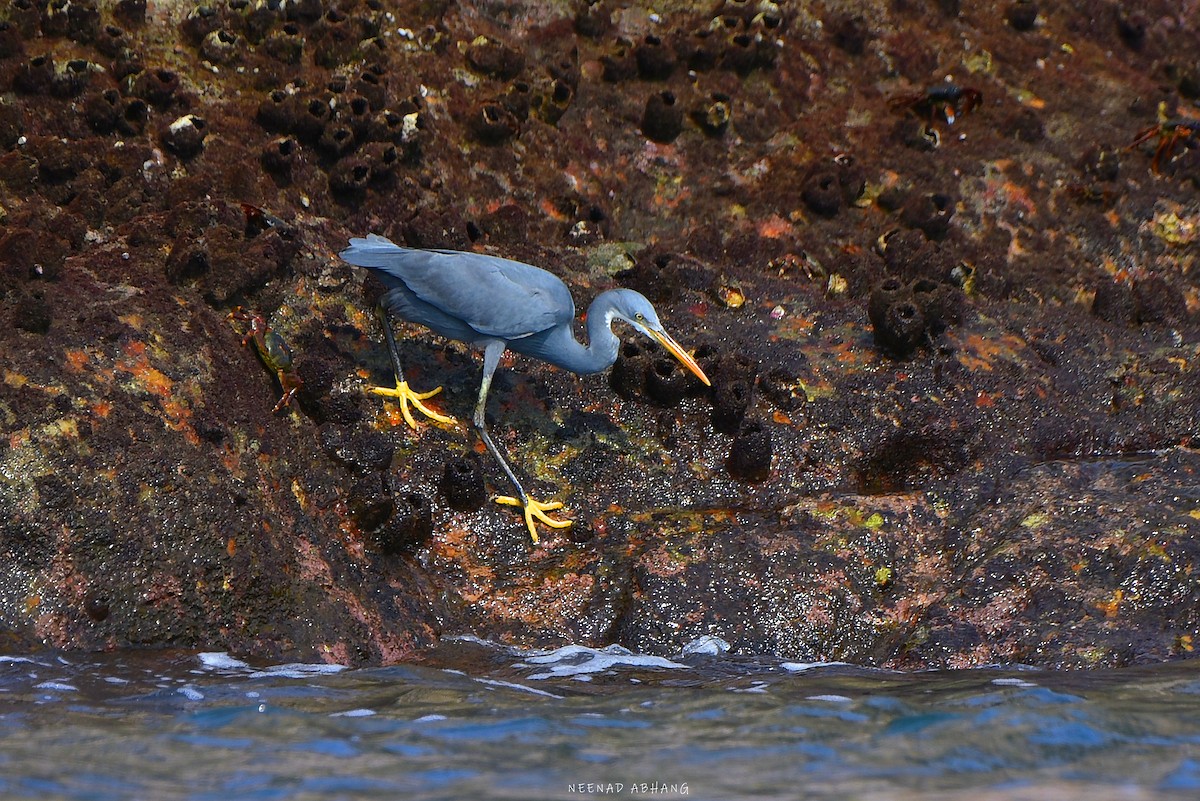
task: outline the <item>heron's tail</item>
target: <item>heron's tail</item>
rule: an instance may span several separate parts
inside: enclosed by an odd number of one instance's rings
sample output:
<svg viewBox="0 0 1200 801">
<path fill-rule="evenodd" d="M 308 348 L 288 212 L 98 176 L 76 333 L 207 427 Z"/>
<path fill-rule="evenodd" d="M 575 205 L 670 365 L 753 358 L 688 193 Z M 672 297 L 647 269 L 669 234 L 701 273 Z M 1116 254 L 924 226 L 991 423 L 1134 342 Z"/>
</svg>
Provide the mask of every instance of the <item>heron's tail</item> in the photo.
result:
<svg viewBox="0 0 1200 801">
<path fill-rule="evenodd" d="M 384 237 L 369 233 L 366 238 L 350 238 L 348 247 L 339 254 L 340 258 L 349 263 L 358 266 L 372 268 L 383 267 L 394 261 L 397 254 L 407 250 L 397 245 Z"/>
</svg>

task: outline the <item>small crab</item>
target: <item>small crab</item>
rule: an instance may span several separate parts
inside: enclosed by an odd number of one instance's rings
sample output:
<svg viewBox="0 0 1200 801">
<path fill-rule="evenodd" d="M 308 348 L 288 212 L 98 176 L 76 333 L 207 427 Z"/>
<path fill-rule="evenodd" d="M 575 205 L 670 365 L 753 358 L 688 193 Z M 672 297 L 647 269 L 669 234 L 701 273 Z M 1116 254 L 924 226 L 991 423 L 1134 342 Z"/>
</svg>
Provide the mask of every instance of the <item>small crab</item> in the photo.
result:
<svg viewBox="0 0 1200 801">
<path fill-rule="evenodd" d="M 283 395 L 272 410 L 273 414 L 285 408 L 303 385 L 303 381 L 294 368 L 291 350 L 282 337 L 272 331 L 263 316 L 257 312 L 247 312 L 239 305 L 229 313 L 227 319 L 246 324 L 247 328 L 242 340 L 242 345 L 246 347 L 252 340 L 260 359 L 267 368 L 275 373 L 279 382 Z"/>
<path fill-rule="evenodd" d="M 939 114 L 951 126 L 959 116 L 963 116 L 982 104 L 982 94 L 974 88 L 962 87 L 952 83 L 939 83 L 929 87 L 923 92 L 900 95 L 892 98 L 887 102 L 892 110 L 911 110 L 922 116 L 927 116 L 931 124 Z"/>
<path fill-rule="evenodd" d="M 1177 118 L 1162 122 L 1144 129 L 1137 133 L 1133 141 L 1124 150 L 1131 150 L 1154 137 L 1158 136 L 1158 144 L 1151 163 L 1152 171 L 1158 175 L 1160 171 L 1160 163 L 1164 156 L 1170 158 L 1177 144 L 1182 143 L 1187 148 L 1200 146 L 1200 119 Z"/>
</svg>

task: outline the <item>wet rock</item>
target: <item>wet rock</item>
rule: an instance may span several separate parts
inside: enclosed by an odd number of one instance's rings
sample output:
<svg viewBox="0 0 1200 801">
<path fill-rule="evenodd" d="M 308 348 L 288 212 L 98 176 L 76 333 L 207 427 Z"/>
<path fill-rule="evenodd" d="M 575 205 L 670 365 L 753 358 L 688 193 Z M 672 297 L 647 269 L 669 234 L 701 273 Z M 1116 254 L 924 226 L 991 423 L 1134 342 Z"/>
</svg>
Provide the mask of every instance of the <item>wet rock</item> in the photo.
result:
<svg viewBox="0 0 1200 801">
<path fill-rule="evenodd" d="M 926 484 L 935 478 L 952 474 L 963 468 L 972 459 L 972 447 L 969 435 L 969 427 L 960 421 L 936 419 L 917 423 L 888 433 L 877 442 L 870 445 L 858 465 L 858 491 L 865 495 L 885 494 L 905 491 Z"/>
<path fill-rule="evenodd" d="M 742 422 L 733 439 L 725 464 L 730 476 L 740 481 L 757 482 L 765 480 L 770 472 L 773 453 L 773 444 L 770 430 L 760 420 L 748 419 Z"/>
<path fill-rule="evenodd" d="M 723 381 L 741 379 L 753 383 L 755 375 L 753 371 L 744 373 L 740 372 L 734 372 L 722 374 L 721 362 L 724 356 L 716 345 L 710 341 L 699 342 L 691 354 L 711 382 L 718 383 Z M 687 384 L 686 395 L 690 397 L 699 397 L 708 396 L 713 393 L 713 387 L 705 384 L 689 371 L 686 371 Z"/>
<path fill-rule="evenodd" d="M 287 23 L 279 30 L 270 32 L 262 43 L 262 50 L 272 58 L 284 64 L 291 65 L 299 64 L 303 58 L 305 41 L 299 26 L 294 23 Z"/>
<path fill-rule="evenodd" d="M 727 35 L 719 60 L 719 64 L 722 68 L 736 72 L 742 75 L 748 75 L 758 64 L 758 55 L 754 37 L 744 32 L 738 32 Z"/>
<path fill-rule="evenodd" d="M 294 130 L 296 126 L 293 117 L 295 113 L 295 105 L 288 92 L 282 89 L 271 90 L 260 103 L 256 112 L 256 119 L 259 124 L 269 131 L 276 132 L 285 132 Z"/>
<path fill-rule="evenodd" d="M 926 338 L 926 318 L 910 287 L 894 276 L 880 282 L 873 288 L 868 300 L 868 314 L 873 327 L 875 341 L 881 349 L 899 358 L 908 357 Z"/>
<path fill-rule="evenodd" d="M 753 395 L 753 385 L 745 379 L 736 378 L 718 383 L 713 392 L 712 423 L 715 430 L 729 434 L 736 433 L 751 403 Z"/>
<path fill-rule="evenodd" d="M 47 54 L 40 54 L 29 59 L 17 68 L 13 77 L 13 87 L 17 92 L 32 95 L 49 94 L 55 75 L 55 66 L 53 58 Z"/>
<path fill-rule="evenodd" d="M 641 129 L 644 135 L 652 141 L 663 144 L 668 144 L 674 141 L 682 131 L 683 123 L 683 108 L 671 91 L 662 91 L 651 96 L 647 101 L 641 121 Z"/>
<path fill-rule="evenodd" d="M 167 148 L 182 158 L 187 159 L 194 157 L 202 151 L 208 132 L 208 124 L 204 119 L 195 115 L 189 114 L 179 118 L 166 127 L 160 136 Z"/>
<path fill-rule="evenodd" d="M 135 27 L 142 25 L 145 21 L 147 6 L 147 0 L 118 0 L 113 9 L 114 18 L 119 22 L 128 26 Z"/>
<path fill-rule="evenodd" d="M 687 35 L 682 35 L 676 39 L 675 45 L 678 61 L 684 64 L 689 71 L 700 73 L 707 72 L 717 67 L 722 54 L 723 40 L 713 28 L 703 25 L 693 30 Z"/>
<path fill-rule="evenodd" d="M 477 454 L 469 452 L 459 457 L 448 460 L 445 464 L 440 485 L 441 492 L 448 506 L 458 511 L 475 511 L 481 508 L 486 500 L 486 492 L 481 461 Z"/>
<path fill-rule="evenodd" d="M 518 80 L 511 83 L 505 94 L 497 100 L 519 122 L 527 121 L 534 102 L 533 86 L 527 82 Z"/>
<path fill-rule="evenodd" d="M 111 611 L 111 607 L 109 601 L 104 597 L 90 592 L 84 600 L 84 610 L 88 617 L 94 622 L 99 623 L 104 621 L 108 618 Z"/>
<path fill-rule="evenodd" d="M 1037 3 L 1032 0 L 1016 0 L 1007 7 L 1005 14 L 1005 19 L 1014 30 L 1022 32 L 1033 30 L 1039 11 Z"/>
<path fill-rule="evenodd" d="M 87 157 L 78 144 L 55 137 L 33 137 L 28 142 L 30 151 L 37 159 L 40 180 L 50 183 L 59 183 L 69 181 L 87 167 Z"/>
<path fill-rule="evenodd" d="M 139 52 L 131 48 L 124 48 L 117 53 L 110 65 L 110 69 L 113 79 L 124 85 L 127 78 L 140 73 L 145 70 L 146 66 L 144 56 Z"/>
<path fill-rule="evenodd" d="M 372 178 L 372 171 L 370 163 L 364 158 L 360 156 L 349 156 L 338 161 L 329 172 L 328 179 L 330 188 L 334 193 L 351 194 L 360 192 L 366 189 Z"/>
<path fill-rule="evenodd" d="M 574 29 L 578 35 L 591 39 L 599 39 L 612 27 L 611 11 L 606 2 L 585 2 L 579 7 L 574 19 Z"/>
<path fill-rule="evenodd" d="M 4 230 L 0 229 L 0 269 L 7 279 L 5 283 L 30 280 L 57 280 L 62 270 L 63 262 L 69 249 L 69 243 L 49 231 L 39 231 L 23 227 L 11 226 Z"/>
<path fill-rule="evenodd" d="M 240 62 L 245 54 L 246 46 L 245 39 L 239 34 L 224 28 L 213 31 L 206 35 L 200 45 L 199 50 L 200 56 L 213 64 L 222 65 L 231 65 Z"/>
<path fill-rule="evenodd" d="M 42 287 L 32 287 L 19 291 L 12 315 L 11 324 L 16 328 L 31 333 L 43 335 L 49 331 L 53 316 L 52 309 L 46 297 L 46 290 Z"/>
<path fill-rule="evenodd" d="M 325 126 L 318 140 L 318 147 L 327 154 L 336 158 L 350 152 L 355 148 L 356 142 L 355 132 L 351 126 L 334 118 Z"/>
<path fill-rule="evenodd" d="M 469 231 L 469 225 L 458 215 L 450 211 L 442 212 L 427 211 L 417 214 L 403 225 L 403 237 L 405 244 L 411 247 L 426 248 L 467 249 L 472 241 Z"/>
<path fill-rule="evenodd" d="M 289 136 L 275 138 L 268 142 L 263 149 L 261 159 L 264 168 L 270 172 L 282 176 L 288 176 L 300 156 L 301 148 L 297 140 Z"/>
<path fill-rule="evenodd" d="M 115 129 L 122 110 L 122 99 L 119 92 L 114 89 L 109 89 L 102 92 L 92 92 L 86 97 L 84 105 L 84 114 L 89 125 L 99 134 L 108 134 Z"/>
<path fill-rule="evenodd" d="M 191 9 L 180 26 L 180 31 L 191 44 L 198 45 L 207 36 L 218 29 L 221 23 L 221 19 L 217 10 L 213 5 L 205 4 L 200 4 Z"/>
<path fill-rule="evenodd" d="M 510 243 L 517 244 L 528 240 L 530 233 L 530 217 L 520 205 L 512 203 L 507 203 L 479 220 L 479 227 L 482 233 L 488 237 L 490 241 L 501 243 Z"/>
<path fill-rule="evenodd" d="M 865 190 L 867 179 L 866 172 L 854 157 L 848 154 L 840 154 L 833 159 L 834 171 L 837 175 L 838 183 L 841 188 L 844 202 L 849 207 L 855 205 Z"/>
<path fill-rule="evenodd" d="M 806 180 L 801 191 L 801 197 L 805 204 L 813 213 L 826 217 L 834 217 L 843 206 L 843 194 L 838 175 L 831 169 L 814 171 Z"/>
<path fill-rule="evenodd" d="M 41 14 L 38 6 L 31 0 L 12 0 L 7 10 L 7 20 L 19 33 L 26 40 L 34 38 L 40 34 L 40 26 Z"/>
<path fill-rule="evenodd" d="M 157 107 L 163 107 L 171 103 L 181 86 L 181 82 L 178 74 L 170 69 L 160 67 L 148 69 L 131 80 L 130 93 Z"/>
<path fill-rule="evenodd" d="M 335 7 L 328 9 L 312 28 L 310 39 L 313 43 L 313 61 L 319 66 L 332 69 L 350 60 L 361 44 L 371 37 L 369 20 L 364 16 L 347 14 Z"/>
<path fill-rule="evenodd" d="M 627 400 L 631 400 L 642 397 L 645 391 L 647 372 L 650 368 L 650 356 L 647 349 L 639 342 L 628 340 L 622 343 L 618 352 L 618 358 L 609 372 L 609 385 L 616 393 Z"/>
<path fill-rule="evenodd" d="M 1182 323 L 1188 316 L 1187 303 L 1182 293 L 1161 276 L 1151 275 L 1134 282 L 1133 293 L 1137 311 L 1137 318 L 1140 323 L 1170 325 Z"/>
<path fill-rule="evenodd" d="M 100 52 L 110 58 L 115 58 L 123 51 L 128 49 L 131 44 L 131 40 L 124 30 L 114 25 L 106 25 L 100 32 L 95 45 Z"/>
<path fill-rule="evenodd" d="M 18 57 L 24 54 L 24 40 L 19 30 L 14 24 L 7 20 L 0 20 L 0 60 Z"/>
<path fill-rule="evenodd" d="M 64 35 L 75 42 L 86 43 L 94 40 L 100 28 L 100 12 L 92 0 L 52 0 L 47 5 L 42 18 L 42 32 L 48 36 Z"/>
<path fill-rule="evenodd" d="M 744 381 L 753 386 L 759 369 L 758 361 L 751 355 L 743 351 L 723 351 L 705 346 L 697 349 L 696 358 L 711 379 L 716 383 L 724 383 L 738 381 Z"/>
<path fill-rule="evenodd" d="M 387 469 L 391 464 L 394 452 L 394 447 L 385 435 L 373 432 L 365 432 L 344 428 L 332 423 L 321 426 L 320 433 L 322 448 L 326 454 L 351 470 L 362 473 L 379 473 Z"/>
<path fill-rule="evenodd" d="M 939 193 L 913 195 L 906 203 L 901 213 L 901 221 L 908 227 L 921 230 L 928 239 L 937 241 L 945 238 L 949 231 L 955 205 L 954 199 L 947 195 Z"/>
<path fill-rule="evenodd" d="M 193 241 L 189 235 L 177 239 L 169 252 L 165 267 L 165 275 L 172 284 L 183 284 L 197 279 L 206 274 L 210 268 L 210 260 L 205 241 Z"/>
<path fill-rule="evenodd" d="M 679 277 L 671 267 L 673 257 L 671 253 L 653 252 L 643 252 L 638 257 L 633 267 L 618 272 L 615 277 L 621 286 L 637 291 L 656 304 L 663 304 L 671 302 L 678 296 L 680 289 Z"/>
<path fill-rule="evenodd" d="M 24 128 L 19 109 L 14 105 L 0 102 L 0 149 L 7 150 L 13 147 L 21 137 Z"/>
<path fill-rule="evenodd" d="M 138 98 L 126 98 L 121 101 L 120 110 L 116 120 L 116 131 L 127 136 L 134 136 L 142 134 L 149 120 L 150 108 L 144 101 Z"/>
<path fill-rule="evenodd" d="M 346 500 L 348 511 L 361 531 L 373 532 L 384 524 L 393 514 L 395 507 L 380 474 L 370 474 L 357 480 L 351 488 Z"/>
<path fill-rule="evenodd" d="M 336 116 L 345 124 L 349 126 L 357 138 L 361 140 L 367 135 L 372 118 L 372 102 L 362 94 L 352 93 L 341 98 Z"/>
<path fill-rule="evenodd" d="M 1042 141 L 1045 136 L 1044 128 L 1040 116 L 1033 109 L 1020 109 L 1007 116 L 1004 121 L 1003 129 L 1020 142 L 1035 143 Z"/>
<path fill-rule="evenodd" d="M 963 298 L 961 291 L 956 287 L 921 277 L 913 281 L 909 287 L 913 299 L 920 309 L 925 320 L 926 328 L 933 337 L 939 335 L 947 328 L 961 322 Z"/>
<path fill-rule="evenodd" d="M 433 534 L 432 513 L 432 506 L 429 499 L 421 492 L 409 491 L 394 495 L 394 511 L 386 523 L 375 532 L 374 540 L 377 548 L 386 555 L 398 555 L 409 553 L 429 540 Z"/>
<path fill-rule="evenodd" d="M 808 399 L 801 380 L 782 367 L 777 367 L 772 369 L 760 378 L 759 387 L 763 396 L 778 409 L 786 414 L 792 414 L 803 408 Z"/>
<path fill-rule="evenodd" d="M 691 120 L 703 131 L 710 136 L 722 136 L 728 128 L 732 115 L 731 96 L 720 92 L 714 92 L 707 98 L 697 102 L 690 113 Z"/>
<path fill-rule="evenodd" d="M 660 356 L 651 360 L 645 373 L 645 396 L 659 406 L 668 407 L 676 406 L 687 394 L 688 388 L 687 375 L 676 359 L 668 356 Z"/>
<path fill-rule="evenodd" d="M 487 102 L 474 111 L 472 115 L 468 120 L 468 126 L 473 136 L 482 143 L 489 144 L 498 144 L 514 136 L 519 131 L 519 122 L 512 112 L 504 105 L 498 102 Z"/>
<path fill-rule="evenodd" d="M 1132 285 L 1127 282 L 1106 280 L 1097 285 L 1091 312 L 1101 319 L 1111 323 L 1126 325 L 1134 325 L 1138 319 L 1138 309 Z"/>
<path fill-rule="evenodd" d="M 1148 23 L 1145 16 L 1139 11 L 1127 12 L 1123 7 L 1114 9 L 1115 25 L 1120 40 L 1133 51 L 1140 51 L 1145 43 Z"/>
<path fill-rule="evenodd" d="M 352 94 L 364 97 L 368 100 L 371 110 L 378 110 L 387 105 L 388 95 L 384 80 L 387 71 L 380 64 L 372 64 L 360 72 L 349 88 Z"/>
<path fill-rule="evenodd" d="M 469 65 L 478 72 L 500 80 L 511 80 L 521 73 L 524 68 L 524 57 L 520 51 L 496 40 L 481 36 L 474 40 L 467 49 L 466 58 Z"/>
<path fill-rule="evenodd" d="M 1099 181 L 1116 181 L 1119 175 L 1120 161 L 1120 152 L 1113 149 L 1106 149 L 1093 145 L 1084 150 L 1076 166 L 1084 177 Z"/>
<path fill-rule="evenodd" d="M 639 76 L 647 80 L 667 80 L 675 70 L 676 58 L 672 48 L 659 37 L 653 34 L 647 34 L 634 49 L 633 53 Z"/>
<path fill-rule="evenodd" d="M 636 59 L 631 48 L 625 47 L 619 47 L 611 53 L 602 56 L 600 60 L 602 69 L 601 76 L 604 81 L 611 83 L 619 83 L 633 79 L 637 74 L 638 69 Z"/>
<path fill-rule="evenodd" d="M 372 180 L 378 181 L 389 178 L 402 161 L 401 152 L 396 146 L 388 142 L 371 142 L 363 149 L 363 156 L 369 165 Z"/>
<path fill-rule="evenodd" d="M 570 107 L 574 97 L 574 89 L 568 82 L 561 80 L 555 80 L 549 91 L 538 96 L 536 106 L 538 118 L 550 125 L 556 125 Z"/>
<path fill-rule="evenodd" d="M 835 18 L 828 27 L 833 43 L 848 54 L 856 56 L 861 55 L 871 37 L 870 29 L 865 19 L 860 15 L 842 15 Z"/>
</svg>

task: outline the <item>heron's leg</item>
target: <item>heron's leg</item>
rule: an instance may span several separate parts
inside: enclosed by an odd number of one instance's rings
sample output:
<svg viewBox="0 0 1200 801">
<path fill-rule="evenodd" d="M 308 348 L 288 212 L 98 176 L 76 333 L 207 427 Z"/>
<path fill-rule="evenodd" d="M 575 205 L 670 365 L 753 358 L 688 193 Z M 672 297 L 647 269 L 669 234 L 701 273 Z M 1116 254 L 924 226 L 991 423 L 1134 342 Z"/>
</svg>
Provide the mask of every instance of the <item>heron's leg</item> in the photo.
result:
<svg viewBox="0 0 1200 801">
<path fill-rule="evenodd" d="M 505 348 L 503 341 L 492 341 L 485 347 L 483 375 L 473 421 L 485 446 L 498 463 L 516 491 L 516 497 L 498 496 L 494 499 L 497 503 L 522 507 L 527 528 L 535 545 L 539 540 L 534 521 L 539 521 L 553 528 L 565 528 L 571 526 L 573 521 L 556 519 L 548 516 L 546 512 L 561 508 L 562 502 L 543 503 L 530 498 L 515 474 L 492 441 L 486 425 L 486 401 L 491 382 Z"/>
<path fill-rule="evenodd" d="M 424 405 L 422 401 L 440 393 L 442 388 L 438 387 L 429 392 L 419 393 L 411 389 L 404 377 L 394 333 L 386 308 L 381 304 L 379 308 L 379 314 L 393 366 L 396 380 L 396 388 L 380 387 L 370 387 L 369 391 L 374 394 L 397 398 L 400 404 L 401 412 L 409 428 L 416 428 L 416 422 L 410 410 L 410 405 L 426 416 L 440 423 L 449 424 L 455 423 L 454 418 L 442 415 Z"/>
</svg>

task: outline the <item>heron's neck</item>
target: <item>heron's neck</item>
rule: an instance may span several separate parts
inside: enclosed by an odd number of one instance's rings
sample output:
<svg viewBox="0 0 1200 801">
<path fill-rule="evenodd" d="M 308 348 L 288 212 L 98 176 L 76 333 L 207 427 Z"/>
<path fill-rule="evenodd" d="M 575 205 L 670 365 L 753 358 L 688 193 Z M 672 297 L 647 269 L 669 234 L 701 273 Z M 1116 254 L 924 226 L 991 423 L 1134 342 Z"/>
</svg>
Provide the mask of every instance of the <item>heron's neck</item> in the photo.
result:
<svg viewBox="0 0 1200 801">
<path fill-rule="evenodd" d="M 613 313 L 609 304 L 603 302 L 604 296 L 603 292 L 589 307 L 586 322 L 588 341 L 586 346 L 576 340 L 569 326 L 562 326 L 552 330 L 545 342 L 545 350 L 541 357 L 547 361 L 577 374 L 590 374 L 605 370 L 616 361 L 620 341 L 611 329 Z"/>
</svg>

